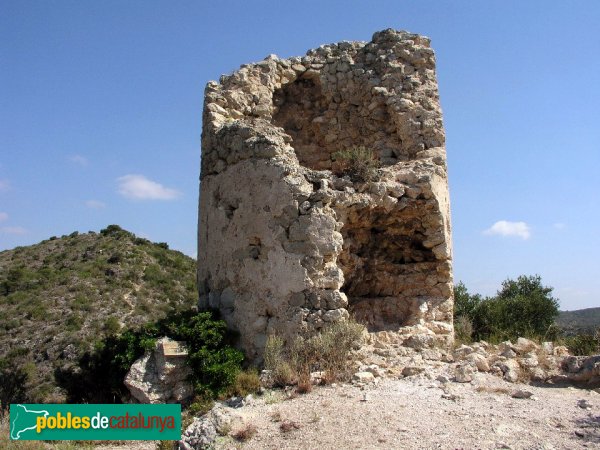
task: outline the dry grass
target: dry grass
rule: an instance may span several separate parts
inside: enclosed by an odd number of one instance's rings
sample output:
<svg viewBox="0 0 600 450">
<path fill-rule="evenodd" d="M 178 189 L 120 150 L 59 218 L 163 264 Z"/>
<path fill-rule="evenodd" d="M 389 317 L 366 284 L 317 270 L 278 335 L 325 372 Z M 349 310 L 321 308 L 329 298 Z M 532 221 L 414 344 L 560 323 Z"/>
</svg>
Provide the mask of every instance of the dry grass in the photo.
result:
<svg viewBox="0 0 600 450">
<path fill-rule="evenodd" d="M 264 359 L 265 369 L 271 371 L 271 380 L 274 385 L 279 386 L 284 386 L 292 384 L 295 380 L 293 371 L 285 352 L 283 339 L 278 336 L 272 335 L 268 337 L 265 348 Z"/>
<path fill-rule="evenodd" d="M 332 155 L 335 161 L 334 170 L 339 176 L 349 176 L 351 180 L 361 182 L 376 181 L 379 177 L 378 168 L 380 167 L 380 163 L 375 152 L 371 149 L 363 146 L 357 146 L 349 149 L 336 152 Z"/>
<path fill-rule="evenodd" d="M 249 423 L 231 435 L 240 442 L 246 442 L 250 440 L 258 432 L 257 428 L 253 423 Z"/>
<path fill-rule="evenodd" d="M 278 410 L 274 410 L 270 415 L 272 421 L 275 422 L 281 422 L 282 418 L 281 412 Z"/>
<path fill-rule="evenodd" d="M 260 389 L 261 385 L 260 377 L 257 370 L 253 368 L 242 371 L 237 374 L 234 384 L 228 389 L 225 397 L 237 396 L 244 397 L 250 394 L 254 394 Z"/>
<path fill-rule="evenodd" d="M 468 344 L 473 342 L 472 336 L 473 332 L 473 326 L 471 320 L 467 317 L 463 316 L 459 316 L 454 319 L 455 339 L 455 346 L 457 347 L 463 344 Z"/>
<path fill-rule="evenodd" d="M 287 433 L 301 428 L 300 424 L 294 421 L 288 420 L 286 420 L 281 423 L 279 428 L 282 432 Z"/>
<path fill-rule="evenodd" d="M 348 362 L 350 352 L 361 342 L 364 326 L 351 320 L 337 322 L 326 327 L 317 335 L 300 336 L 286 346 L 281 338 L 277 336 L 269 336 L 265 350 L 265 368 L 270 371 L 273 383 L 280 386 L 298 384 L 298 392 L 303 393 L 310 392 L 311 386 L 310 373 L 316 371 L 324 372 L 323 382 L 328 383 L 349 379 L 351 372 Z"/>
<path fill-rule="evenodd" d="M 299 378 L 298 383 L 296 388 L 296 392 L 300 394 L 306 394 L 311 392 L 313 388 L 312 382 L 311 381 L 310 374 L 302 374 Z"/>
<path fill-rule="evenodd" d="M 0 448 L 4 450 L 40 450 L 45 448 L 41 442 L 31 441 L 14 441 L 10 440 L 10 431 L 9 416 L 8 412 L 0 414 Z"/>
</svg>

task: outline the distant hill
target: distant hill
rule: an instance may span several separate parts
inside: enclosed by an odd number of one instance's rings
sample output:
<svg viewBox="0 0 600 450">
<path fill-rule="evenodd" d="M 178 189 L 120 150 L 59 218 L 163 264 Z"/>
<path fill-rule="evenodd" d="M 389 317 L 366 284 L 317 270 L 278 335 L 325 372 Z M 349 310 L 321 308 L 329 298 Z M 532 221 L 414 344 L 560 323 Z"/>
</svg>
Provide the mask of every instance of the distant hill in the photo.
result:
<svg viewBox="0 0 600 450">
<path fill-rule="evenodd" d="M 170 311 L 193 308 L 197 303 L 196 274 L 196 261 L 177 251 L 169 250 L 166 244 L 156 244 L 126 231 L 113 224 L 97 233 L 76 233 L 58 238 L 53 237 L 38 244 L 0 252 L 0 368 L 1 382 L 25 383 L 30 402 L 59 401 L 65 399 L 54 378 L 54 370 L 75 365 L 81 355 L 92 348 L 95 343 L 112 333 L 163 317 Z M 16 373 L 18 377 L 6 378 Z"/>
<path fill-rule="evenodd" d="M 600 328 L 600 307 L 591 308 L 569 311 L 560 311 L 559 317 L 557 318 L 556 323 L 568 333 L 566 334 L 588 333 L 593 334 L 596 329 Z"/>
</svg>

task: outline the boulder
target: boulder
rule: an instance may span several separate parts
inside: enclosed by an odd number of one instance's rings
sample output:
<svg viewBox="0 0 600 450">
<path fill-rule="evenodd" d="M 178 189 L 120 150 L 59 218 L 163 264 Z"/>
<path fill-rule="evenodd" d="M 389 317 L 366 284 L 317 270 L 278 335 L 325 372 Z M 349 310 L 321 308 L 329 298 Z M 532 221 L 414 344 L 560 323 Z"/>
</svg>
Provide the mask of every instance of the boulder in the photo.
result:
<svg viewBox="0 0 600 450">
<path fill-rule="evenodd" d="M 538 350 L 539 346 L 534 342 L 528 339 L 519 336 L 515 345 L 514 346 L 514 350 L 519 354 L 523 354 Z"/>
<path fill-rule="evenodd" d="M 179 343 L 165 337 L 158 340 L 153 351 L 148 352 L 143 356 L 134 362 L 126 376 L 124 383 L 133 397 L 140 403 L 181 403 L 189 399 L 193 394 L 193 387 L 188 379 L 191 372 L 186 363 L 186 353 L 182 351 L 171 351 L 180 347 Z"/>
<path fill-rule="evenodd" d="M 373 374 L 370 372 L 365 372 L 358 372 L 354 374 L 353 379 L 355 382 L 362 383 L 368 383 L 373 382 L 375 378 Z"/>
<path fill-rule="evenodd" d="M 468 383 L 472 381 L 474 375 L 477 371 L 477 368 L 473 364 L 469 363 L 461 363 L 463 364 L 458 364 L 455 368 L 454 374 L 456 382 L 463 383 Z"/>
<path fill-rule="evenodd" d="M 479 353 L 473 353 L 469 355 L 468 355 L 466 359 L 468 361 L 477 367 L 478 370 L 482 372 L 489 372 L 490 370 L 490 366 L 486 358 L 486 357 Z"/>
<path fill-rule="evenodd" d="M 586 382 L 592 384 L 600 384 L 600 355 L 596 355 L 592 356 L 568 356 L 563 359 L 562 364 L 562 368 L 565 373 L 567 380 L 577 382 Z"/>
<path fill-rule="evenodd" d="M 519 364 L 516 360 L 512 359 L 507 359 L 505 360 L 500 360 L 494 363 L 494 366 L 498 367 L 502 371 L 503 377 L 506 381 L 514 382 L 518 381 L 520 373 L 520 368 Z"/>
</svg>

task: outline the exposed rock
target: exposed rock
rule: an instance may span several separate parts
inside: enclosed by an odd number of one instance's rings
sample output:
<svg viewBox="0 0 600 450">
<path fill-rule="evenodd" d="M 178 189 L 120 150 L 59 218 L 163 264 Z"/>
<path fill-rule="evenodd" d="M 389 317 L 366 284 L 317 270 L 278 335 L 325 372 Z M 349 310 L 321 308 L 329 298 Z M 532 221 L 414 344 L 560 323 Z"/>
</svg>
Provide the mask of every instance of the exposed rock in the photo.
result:
<svg viewBox="0 0 600 450">
<path fill-rule="evenodd" d="M 533 396 L 533 393 L 529 391 L 520 389 L 515 391 L 511 392 L 511 397 L 519 399 L 527 399 Z"/>
<path fill-rule="evenodd" d="M 425 368 L 424 367 L 412 366 L 407 366 L 403 368 L 402 373 L 403 376 L 406 377 L 417 375 L 424 372 Z"/>
<path fill-rule="evenodd" d="M 424 360 L 437 361 L 444 359 L 445 353 L 435 348 L 430 348 L 422 350 L 421 354 Z"/>
<path fill-rule="evenodd" d="M 436 379 L 436 381 L 438 381 L 443 384 L 446 383 L 447 383 L 451 380 L 450 379 L 448 376 L 441 374 Z"/>
<path fill-rule="evenodd" d="M 596 355 L 594 356 L 568 356 L 563 359 L 561 365 L 564 372 L 563 376 L 563 380 L 578 382 L 586 382 L 589 384 L 596 385 L 600 384 L 600 355 Z"/>
<path fill-rule="evenodd" d="M 478 371 L 472 364 L 468 363 L 461 363 L 456 366 L 454 372 L 455 381 L 461 383 L 470 383 L 473 379 L 473 375 Z"/>
<path fill-rule="evenodd" d="M 516 349 L 514 345 L 513 345 L 511 341 L 505 341 L 498 344 L 497 348 L 500 353 L 502 353 L 509 350 L 515 352 L 516 354 Z"/>
<path fill-rule="evenodd" d="M 375 378 L 373 374 L 370 372 L 358 372 L 353 375 L 353 379 L 355 382 L 362 383 L 368 383 L 373 382 Z"/>
<path fill-rule="evenodd" d="M 493 364 L 494 366 L 499 368 L 501 371 L 505 380 L 511 382 L 515 382 L 519 380 L 520 368 L 519 364 L 516 360 L 512 359 L 502 360 L 498 361 Z"/>
<path fill-rule="evenodd" d="M 217 307 L 230 327 L 240 332 L 242 347 L 251 359 L 260 360 L 268 334 L 279 334 L 288 342 L 301 332 L 314 333 L 327 324 L 347 319 L 351 313 L 373 333 L 386 332 L 391 340 L 420 350 L 450 343 L 453 337 L 452 311 L 451 236 L 444 133 L 435 72 L 435 57 L 426 37 L 388 29 L 374 34 L 371 42 L 346 42 L 321 46 L 301 58 L 267 58 L 207 84 L 203 117 L 201 187 L 199 211 L 198 277 L 201 308 Z M 372 152 L 382 168 L 368 171 L 362 178 L 351 174 L 337 152 L 363 147 Z"/>
<path fill-rule="evenodd" d="M 158 340 L 154 349 L 135 361 L 125 378 L 124 383 L 134 398 L 141 403 L 181 403 L 193 396 L 193 387 L 187 380 L 191 372 L 185 361 L 186 353 L 182 351 L 178 352 L 171 352 L 170 349 L 179 347 L 177 342 L 165 337 Z"/>
<path fill-rule="evenodd" d="M 554 351 L 554 344 L 553 342 L 545 341 L 547 342 L 543 342 L 541 347 L 544 353 L 548 355 L 553 355 Z"/>
<path fill-rule="evenodd" d="M 543 369 L 539 367 L 534 367 L 529 370 L 529 376 L 532 381 L 546 381 L 549 377 L 548 373 Z"/>
<path fill-rule="evenodd" d="M 514 350 L 510 348 L 506 348 L 499 354 L 503 357 L 508 358 L 514 358 L 518 355 L 517 354 Z"/>
<path fill-rule="evenodd" d="M 584 399 L 578 401 L 577 405 L 581 408 L 586 410 L 590 410 L 592 408 L 592 404 L 588 401 Z"/>
<path fill-rule="evenodd" d="M 463 344 L 454 350 L 453 355 L 456 360 L 461 360 L 465 359 L 468 355 L 474 352 L 474 351 L 473 347 L 469 346 Z"/>
<path fill-rule="evenodd" d="M 194 418 L 193 422 L 186 429 L 182 434 L 181 440 L 178 443 L 179 450 L 203 450 L 212 448 L 217 436 L 217 432 L 215 426 L 211 420 L 205 416 L 198 418 Z"/>
<path fill-rule="evenodd" d="M 569 354 L 568 348 L 564 346 L 555 346 L 553 350 L 554 357 L 555 356 L 561 357 L 564 356 L 568 356 Z"/>
<path fill-rule="evenodd" d="M 519 336 L 515 345 L 514 346 L 514 350 L 519 354 L 523 354 L 531 352 L 539 349 L 539 346 L 534 342 L 528 339 Z"/>
<path fill-rule="evenodd" d="M 365 370 L 366 371 L 371 373 L 376 377 L 381 377 L 385 376 L 385 371 L 377 365 L 373 364 L 368 366 Z"/>
<path fill-rule="evenodd" d="M 521 366 L 529 369 L 532 368 L 536 367 L 539 365 L 539 361 L 537 356 L 536 353 L 528 353 L 524 355 L 523 356 L 523 357 L 519 359 L 519 362 Z"/>
<path fill-rule="evenodd" d="M 179 450 L 202 450 L 214 448 L 215 441 L 218 435 L 225 436 L 239 423 L 243 422 L 243 416 L 234 410 L 217 402 L 212 409 L 201 417 L 196 417 L 193 421 L 182 434 L 182 438 L 178 443 Z"/>
<path fill-rule="evenodd" d="M 466 360 L 476 366 L 479 371 L 484 372 L 489 372 L 490 370 L 490 366 L 486 358 L 486 357 L 479 353 L 472 353 L 467 356 Z"/>
</svg>

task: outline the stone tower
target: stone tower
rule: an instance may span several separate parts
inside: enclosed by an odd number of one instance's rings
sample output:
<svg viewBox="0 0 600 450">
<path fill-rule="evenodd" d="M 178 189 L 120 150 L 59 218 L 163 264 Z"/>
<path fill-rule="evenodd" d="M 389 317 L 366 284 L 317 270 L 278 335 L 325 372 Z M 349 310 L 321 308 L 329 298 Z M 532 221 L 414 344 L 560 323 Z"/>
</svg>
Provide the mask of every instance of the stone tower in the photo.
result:
<svg viewBox="0 0 600 450">
<path fill-rule="evenodd" d="M 289 339 L 301 332 L 315 332 L 327 324 L 352 316 L 366 325 L 375 339 L 415 346 L 449 342 L 453 339 L 452 310 L 451 232 L 444 133 L 435 72 L 435 57 L 428 38 L 390 29 L 375 33 L 371 42 L 339 42 L 308 51 L 306 56 L 282 59 L 272 55 L 255 64 L 242 65 L 238 71 L 206 85 L 203 123 L 198 243 L 198 271 L 200 308 L 218 308 L 230 327 L 240 332 L 242 346 L 250 358 L 259 359 L 269 333 Z M 375 156 L 380 168 L 367 170 L 368 177 L 357 178 L 347 171 L 347 151 Z"/>
</svg>

